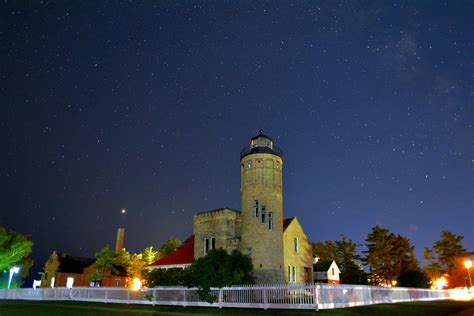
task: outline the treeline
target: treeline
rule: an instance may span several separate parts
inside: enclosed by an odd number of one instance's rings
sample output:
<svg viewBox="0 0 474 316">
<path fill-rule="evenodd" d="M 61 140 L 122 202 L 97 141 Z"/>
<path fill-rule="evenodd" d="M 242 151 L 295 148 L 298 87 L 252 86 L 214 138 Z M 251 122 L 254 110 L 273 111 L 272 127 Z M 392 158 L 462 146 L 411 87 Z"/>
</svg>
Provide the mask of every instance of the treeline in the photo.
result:
<svg viewBox="0 0 474 316">
<path fill-rule="evenodd" d="M 313 254 L 322 260 L 335 260 L 341 271 L 341 283 L 350 284 L 363 284 L 426 288 L 430 286 L 430 281 L 444 276 L 447 280 L 450 288 L 468 285 L 468 277 L 463 262 L 468 259 L 473 253 L 462 246 L 463 237 L 448 231 L 442 231 L 440 239 L 434 242 L 432 248 L 424 248 L 423 259 L 429 263 L 426 267 L 421 267 L 415 255 L 415 247 L 408 238 L 390 231 L 386 228 L 374 226 L 366 238 L 364 245 L 357 244 L 343 234 L 340 240 L 327 240 L 323 242 L 312 242 Z M 365 245 L 365 250 L 358 252 L 358 248 Z"/>
</svg>

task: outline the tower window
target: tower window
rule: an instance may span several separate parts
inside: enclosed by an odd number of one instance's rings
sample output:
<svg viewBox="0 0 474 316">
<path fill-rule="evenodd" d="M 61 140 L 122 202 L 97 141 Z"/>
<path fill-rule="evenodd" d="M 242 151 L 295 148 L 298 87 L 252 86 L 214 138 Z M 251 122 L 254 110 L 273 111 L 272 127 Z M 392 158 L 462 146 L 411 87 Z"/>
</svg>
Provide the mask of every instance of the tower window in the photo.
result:
<svg viewBox="0 0 474 316">
<path fill-rule="evenodd" d="M 247 167 L 249 170 L 252 166 L 252 161 L 248 160 L 250 161 L 247 161 Z"/>
<path fill-rule="evenodd" d="M 269 230 L 273 230 L 273 212 L 268 212 L 268 228 Z"/>
<path fill-rule="evenodd" d="M 276 162 L 276 169 L 280 170 L 280 163 L 278 162 Z"/>
<path fill-rule="evenodd" d="M 267 207 L 263 206 L 261 208 L 261 223 L 265 223 L 266 217 L 265 219 L 266 213 L 266 208 Z"/>
<path fill-rule="evenodd" d="M 299 253 L 299 242 L 298 237 L 294 237 L 294 251 L 297 253 Z"/>
<path fill-rule="evenodd" d="M 259 217 L 259 202 L 258 200 L 254 200 L 253 214 L 255 217 Z"/>
<path fill-rule="evenodd" d="M 211 238 L 204 238 L 204 255 L 205 255 L 211 250 L 216 249 L 216 241 L 214 237 L 209 237 Z"/>
</svg>

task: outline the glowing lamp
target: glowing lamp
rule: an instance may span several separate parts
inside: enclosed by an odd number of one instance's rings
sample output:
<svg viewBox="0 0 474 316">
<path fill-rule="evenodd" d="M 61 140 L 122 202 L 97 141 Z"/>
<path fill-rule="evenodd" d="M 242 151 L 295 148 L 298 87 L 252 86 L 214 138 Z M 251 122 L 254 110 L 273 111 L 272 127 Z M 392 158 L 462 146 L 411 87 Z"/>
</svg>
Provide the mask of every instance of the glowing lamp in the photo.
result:
<svg viewBox="0 0 474 316">
<path fill-rule="evenodd" d="M 9 269 L 9 277 L 7 289 L 8 288 L 9 290 L 13 276 L 13 274 L 15 274 L 19 272 L 20 268 L 16 266 L 14 266 Z"/>
<path fill-rule="evenodd" d="M 142 282 L 138 278 L 134 278 L 133 281 L 132 288 L 134 291 L 138 291 L 142 286 Z"/>
<path fill-rule="evenodd" d="M 464 264 L 466 268 L 466 269 L 470 269 L 472 266 L 472 261 L 470 260 L 466 260 L 464 263 Z"/>
</svg>

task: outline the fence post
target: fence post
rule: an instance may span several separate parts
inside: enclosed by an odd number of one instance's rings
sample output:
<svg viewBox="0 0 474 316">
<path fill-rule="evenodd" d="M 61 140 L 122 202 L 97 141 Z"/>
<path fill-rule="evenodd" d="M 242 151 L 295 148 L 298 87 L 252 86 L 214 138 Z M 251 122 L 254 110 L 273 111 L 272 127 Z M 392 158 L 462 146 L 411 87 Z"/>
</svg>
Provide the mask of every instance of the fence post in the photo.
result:
<svg viewBox="0 0 474 316">
<path fill-rule="evenodd" d="M 268 306 L 268 302 L 267 291 L 266 286 L 263 291 L 263 296 L 264 310 L 267 310 Z"/>
<path fill-rule="evenodd" d="M 107 288 L 105 288 L 105 292 L 104 303 L 107 303 Z"/>
<path fill-rule="evenodd" d="M 220 309 L 222 308 L 223 300 L 223 290 L 221 287 L 219 290 L 218 304 Z"/>
<path fill-rule="evenodd" d="M 152 306 L 155 306 L 156 300 L 156 289 L 152 289 L 152 297 L 153 295 L 152 302 Z"/>
<path fill-rule="evenodd" d="M 186 297 L 187 289 L 185 288 L 183 288 L 183 306 L 186 307 L 187 305 Z"/>
<path fill-rule="evenodd" d="M 314 284 L 313 297 L 314 302 L 315 306 L 315 310 L 318 311 L 319 309 L 319 297 L 318 288 L 318 284 Z"/>
<path fill-rule="evenodd" d="M 127 299 L 127 304 L 130 304 L 130 289 L 127 289 L 127 294 L 128 292 Z"/>
</svg>

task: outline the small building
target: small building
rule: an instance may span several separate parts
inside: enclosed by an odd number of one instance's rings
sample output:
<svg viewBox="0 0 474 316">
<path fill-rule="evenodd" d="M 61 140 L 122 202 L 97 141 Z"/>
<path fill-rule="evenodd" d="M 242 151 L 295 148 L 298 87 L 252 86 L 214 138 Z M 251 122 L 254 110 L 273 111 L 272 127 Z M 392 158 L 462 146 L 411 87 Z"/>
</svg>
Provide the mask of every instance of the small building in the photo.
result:
<svg viewBox="0 0 474 316">
<path fill-rule="evenodd" d="M 195 241 L 194 234 L 186 240 L 177 248 L 172 252 L 149 265 L 150 270 L 158 269 L 162 269 L 179 268 L 183 269 L 192 264 L 194 257 L 194 253 Z"/>
<path fill-rule="evenodd" d="M 95 260 L 92 264 L 88 266 L 83 269 L 83 286 L 100 287 L 127 287 L 129 281 L 126 270 L 122 267 L 116 267 L 116 273 L 112 273 L 111 271 L 107 271 L 108 276 L 102 279 L 94 280 L 90 280 L 89 276 L 97 271 Z"/>
<path fill-rule="evenodd" d="M 341 272 L 334 260 L 319 260 L 316 256 L 315 261 L 313 268 L 314 270 L 314 282 L 324 283 L 331 284 L 340 284 L 340 280 L 339 276 Z"/>
<path fill-rule="evenodd" d="M 90 286 L 126 287 L 128 282 L 126 271 L 122 268 L 117 268 L 118 273 L 111 273 L 111 276 L 106 277 L 101 280 L 89 280 L 89 276 L 96 271 L 95 258 L 91 258 L 72 256 L 54 251 L 53 252 L 45 264 L 41 280 L 41 287 L 65 287 Z"/>
<path fill-rule="evenodd" d="M 85 268 L 96 262 L 94 258 L 72 256 L 54 251 L 53 252 L 45 264 L 43 273 L 41 279 L 41 287 L 62 287 L 83 286 L 85 282 L 83 273 Z"/>
</svg>

